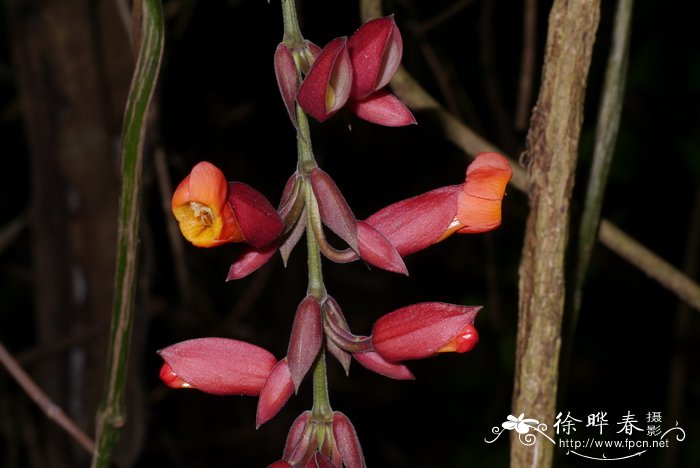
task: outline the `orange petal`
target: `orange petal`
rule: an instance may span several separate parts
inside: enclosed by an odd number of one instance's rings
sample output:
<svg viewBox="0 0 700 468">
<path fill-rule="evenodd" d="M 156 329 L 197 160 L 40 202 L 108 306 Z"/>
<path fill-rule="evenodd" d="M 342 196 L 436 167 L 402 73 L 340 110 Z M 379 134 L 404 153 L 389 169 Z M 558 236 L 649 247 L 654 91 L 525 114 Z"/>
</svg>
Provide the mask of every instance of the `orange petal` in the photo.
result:
<svg viewBox="0 0 700 468">
<path fill-rule="evenodd" d="M 506 186 L 512 175 L 512 171 L 506 158 L 496 153 L 480 153 L 467 169 L 466 179 L 458 199 L 458 208 L 455 220 L 449 229 L 449 233 L 456 231 L 460 233 L 477 233 L 491 230 L 499 226 L 501 222 L 501 202 L 504 195 Z"/>
<path fill-rule="evenodd" d="M 192 388 L 191 385 L 186 382 L 176 374 L 170 366 L 166 363 L 164 363 L 161 368 L 160 373 L 160 377 L 163 382 L 168 386 L 172 388 Z"/>
<path fill-rule="evenodd" d="M 182 182 L 178 187 L 173 195 L 172 204 L 173 209 L 186 203 L 195 202 L 210 208 L 215 215 L 219 214 L 227 198 L 228 186 L 227 182 L 223 173 L 219 168 L 208 162 L 201 162 L 194 166 L 191 172 Z"/>
<path fill-rule="evenodd" d="M 176 189 L 171 202 L 172 211 L 179 223 L 180 230 L 185 238 L 193 244 L 200 247 L 212 247 L 223 243 L 242 240 L 239 228 L 227 199 L 228 185 L 222 172 L 215 166 L 207 162 L 199 162 Z"/>
<path fill-rule="evenodd" d="M 463 353 L 471 350 L 478 342 L 479 338 L 477 330 L 472 324 L 469 324 L 447 343 L 437 351 L 438 353 L 451 352 Z"/>
</svg>

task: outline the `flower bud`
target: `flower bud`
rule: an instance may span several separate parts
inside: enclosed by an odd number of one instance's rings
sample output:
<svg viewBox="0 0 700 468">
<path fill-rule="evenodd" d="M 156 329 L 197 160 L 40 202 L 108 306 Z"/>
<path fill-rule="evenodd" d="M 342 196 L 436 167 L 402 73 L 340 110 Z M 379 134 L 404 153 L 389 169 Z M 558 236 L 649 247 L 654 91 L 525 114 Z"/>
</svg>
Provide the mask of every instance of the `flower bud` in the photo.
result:
<svg viewBox="0 0 700 468">
<path fill-rule="evenodd" d="M 315 361 L 321 348 L 323 340 L 323 326 L 319 301 L 309 294 L 299 305 L 296 312 L 289 343 L 287 355 L 291 377 L 295 390 L 299 388 L 301 382 Z"/>
<path fill-rule="evenodd" d="M 349 97 L 352 83 L 352 67 L 346 46 L 347 38 L 336 38 L 323 48 L 311 67 L 301 86 L 297 95 L 297 101 L 304 111 L 319 121 L 323 122 L 334 114 L 345 105 Z"/>
<path fill-rule="evenodd" d="M 401 60 L 403 49 L 402 38 L 392 15 L 371 20 L 362 25 L 348 40 L 347 44 L 353 71 L 352 91 L 350 96 L 352 100 L 362 100 L 372 93 L 386 86 L 396 72 Z"/>
<path fill-rule="evenodd" d="M 269 375 L 260 392 L 256 414 L 256 429 L 274 417 L 286 403 L 294 392 L 294 388 L 287 360 L 285 357 L 277 363 Z"/>
<path fill-rule="evenodd" d="M 162 380 L 169 386 L 177 388 L 194 388 L 207 393 L 222 395 L 242 395 L 257 396 L 277 361 L 272 354 L 260 347 L 241 341 L 223 338 L 198 338 L 177 343 L 158 351 L 165 362 L 160 374 Z"/>
<path fill-rule="evenodd" d="M 440 352 L 467 352 L 479 340 L 472 323 L 480 307 L 465 306 L 435 302 L 427 302 L 411 305 L 394 311 L 380 318 L 374 325 L 371 338 L 375 351 L 388 362 L 393 362 L 430 357 Z"/>
</svg>

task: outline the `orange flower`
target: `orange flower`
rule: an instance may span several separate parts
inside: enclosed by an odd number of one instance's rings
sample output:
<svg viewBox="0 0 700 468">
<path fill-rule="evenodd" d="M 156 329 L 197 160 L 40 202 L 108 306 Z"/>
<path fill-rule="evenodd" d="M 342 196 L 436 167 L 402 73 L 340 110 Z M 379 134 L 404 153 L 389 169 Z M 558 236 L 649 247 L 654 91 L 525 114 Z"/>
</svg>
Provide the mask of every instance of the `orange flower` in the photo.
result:
<svg viewBox="0 0 700 468">
<path fill-rule="evenodd" d="M 505 193 L 505 189 L 512 175 L 512 170 L 506 158 L 496 153 L 480 153 L 468 167 L 466 173 L 466 179 L 457 198 L 457 211 L 452 222 L 439 240 L 442 240 L 454 233 L 480 233 L 496 229 L 501 223 L 501 203 Z"/>
<path fill-rule="evenodd" d="M 235 217 L 231 204 L 228 199 L 228 184 L 222 171 L 210 163 L 206 162 L 200 162 L 192 170 L 190 174 L 180 183 L 173 196 L 171 204 L 173 213 L 179 223 L 180 230 L 185 238 L 197 247 L 212 247 L 231 242 L 239 242 L 244 240 L 242 232 Z"/>
</svg>

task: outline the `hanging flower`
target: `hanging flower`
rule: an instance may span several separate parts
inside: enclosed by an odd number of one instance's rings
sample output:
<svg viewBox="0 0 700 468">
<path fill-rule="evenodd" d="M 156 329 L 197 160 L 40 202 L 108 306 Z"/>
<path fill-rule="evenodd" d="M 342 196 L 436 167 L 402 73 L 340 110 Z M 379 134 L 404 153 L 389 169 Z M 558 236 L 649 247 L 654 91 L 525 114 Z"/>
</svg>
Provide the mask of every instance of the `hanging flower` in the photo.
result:
<svg viewBox="0 0 700 468">
<path fill-rule="evenodd" d="M 159 353 L 165 362 L 161 370 L 161 379 L 168 385 L 175 388 L 193 388 L 208 393 L 220 395 L 240 395 L 257 396 L 277 362 L 274 356 L 264 349 L 246 342 L 224 338 L 198 338 L 177 343 L 160 350 Z"/>
<path fill-rule="evenodd" d="M 425 248 L 448 237 L 454 233 L 480 233 L 494 229 L 501 224 L 501 202 L 504 195 L 506 186 L 512 175 L 512 171 L 506 158 L 496 153 L 479 153 L 467 169 L 465 181 L 463 184 L 444 187 L 395 203 L 382 209 L 364 221 L 378 231 L 391 243 L 401 256 L 405 256 Z M 360 235 L 360 247 L 369 240 Z"/>
<path fill-rule="evenodd" d="M 473 325 L 474 319 L 480 307 L 474 307 L 435 302 L 427 302 L 412 305 L 399 309 L 381 317 L 374 325 L 371 337 L 373 349 L 386 361 L 391 362 L 426 358 L 442 352 L 466 352 L 472 349 L 478 341 L 478 334 Z"/>
<path fill-rule="evenodd" d="M 307 113 L 319 121 L 323 122 L 333 115 L 346 104 L 349 97 L 352 81 L 352 67 L 348 53 L 346 38 L 340 37 L 333 40 L 323 48 L 313 64 L 302 84 L 297 95 L 297 102 Z"/>
<path fill-rule="evenodd" d="M 385 126 L 403 126 L 416 123 L 415 119 L 406 106 L 392 94 L 382 89 L 389 83 L 399 66 L 403 49 L 401 36 L 392 16 L 370 20 L 360 27 L 349 39 L 343 37 L 335 38 L 324 47 L 318 55 L 302 83 L 297 96 L 297 101 L 304 111 L 319 121 L 325 121 L 345 106 L 362 119 Z M 284 63 L 290 63 L 281 52 L 278 61 L 280 70 Z M 289 86 L 280 85 L 280 89 L 292 89 L 291 83 Z M 283 96 L 290 96 L 289 91 L 283 91 Z"/>
<path fill-rule="evenodd" d="M 246 242 L 256 247 L 264 247 L 274 240 L 282 231 L 282 223 L 278 214 L 264 196 L 248 185 L 240 182 L 227 182 L 221 170 L 209 162 L 199 162 L 179 185 L 175 191 L 171 203 L 173 213 L 178 222 L 183 236 L 194 245 L 200 247 L 212 247 L 231 242 Z"/>
</svg>

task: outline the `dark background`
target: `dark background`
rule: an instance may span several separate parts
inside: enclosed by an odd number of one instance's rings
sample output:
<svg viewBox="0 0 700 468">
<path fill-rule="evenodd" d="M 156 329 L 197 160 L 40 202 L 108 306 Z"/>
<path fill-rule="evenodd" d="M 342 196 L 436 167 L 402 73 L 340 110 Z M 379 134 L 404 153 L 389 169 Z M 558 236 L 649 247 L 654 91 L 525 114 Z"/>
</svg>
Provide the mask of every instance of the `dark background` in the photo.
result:
<svg viewBox="0 0 700 468">
<path fill-rule="evenodd" d="M 296 161 L 295 135 L 276 88 L 271 57 L 283 34 L 279 2 L 243 0 L 199 1 L 166 1 L 167 42 L 144 170 L 142 256 L 129 402 L 129 423 L 118 459 L 139 467 L 257 467 L 279 460 L 289 424 L 312 403 L 308 380 L 277 417 L 256 431 L 254 427 L 256 399 L 167 390 L 158 379 L 160 361 L 155 351 L 174 342 L 202 336 L 225 336 L 254 342 L 282 358 L 286 351 L 293 314 L 306 289 L 305 248 L 300 242 L 285 270 L 279 257 L 250 277 L 226 284 L 227 269 L 242 247 L 232 245 L 206 250 L 186 245 L 182 256 L 176 255 L 165 226 L 171 221 L 158 190 L 154 151 L 163 151 L 171 184 L 177 184 L 199 160 L 207 160 L 221 167 L 229 179 L 249 182 L 276 203 Z M 518 303 L 518 265 L 528 207 L 526 198 L 511 187 L 504 200 L 503 226 L 490 234 L 457 236 L 406 259 L 408 278 L 354 264 L 324 264 L 325 283 L 357 333 L 368 333 L 377 317 L 404 305 L 431 300 L 484 306 L 476 321 L 482 340 L 472 352 L 409 363 L 417 381 L 396 383 L 353 364 L 349 379 L 329 356 L 329 382 L 332 407 L 348 415 L 356 427 L 369 467 L 427 467 L 508 466 L 508 433 L 492 444 L 483 442 L 510 413 Z M 54 254 L 70 279 L 61 242 L 66 242 L 70 263 L 82 257 L 69 254 L 89 244 L 113 263 L 114 244 L 72 237 L 82 222 L 96 219 L 92 213 L 47 219 L 36 207 L 44 183 L 64 206 L 70 202 L 69 157 L 57 158 L 57 173 L 36 168 L 54 153 L 38 151 L 26 102 L 46 102 L 48 115 L 62 115 L 70 101 L 42 101 L 27 83 L 22 30 L 42 8 L 43 2 L 29 2 L 5 1 L 0 49 L 0 152 L 3 168 L 0 189 L 0 228 L 19 218 L 27 223 L 0 249 L 0 339 L 71 415 L 89 427 L 95 398 L 80 401 L 72 386 L 83 387 L 85 396 L 100 391 L 104 347 L 90 352 L 88 346 L 105 338 L 109 311 L 59 310 L 59 337 L 47 337 L 47 316 L 35 312 L 47 290 L 39 260 Z M 613 253 L 596 246 L 570 355 L 563 355 L 559 410 L 583 420 L 575 437 L 581 440 L 596 433 L 584 426 L 588 413 L 608 412 L 607 439 L 619 438 L 617 422 L 630 411 L 645 429 L 647 412 L 662 412 L 664 430 L 677 422 L 686 432 L 685 442 L 670 441 L 678 449 L 653 449 L 631 462 L 615 462 L 617 466 L 699 466 L 700 394 L 697 311 L 680 310 L 678 298 Z M 699 17 L 695 2 L 639 2 L 635 5 L 628 84 L 618 143 L 602 214 L 680 269 L 700 238 L 688 239 L 692 214 L 697 211 L 700 170 L 700 38 L 695 30 Z M 385 11 L 393 11 L 404 38 L 404 64 L 436 98 L 453 109 L 472 127 L 516 159 L 524 149 L 525 130 L 512 125 L 520 66 L 523 2 L 476 0 L 419 38 L 416 27 L 453 3 L 447 0 L 386 2 Z M 398 129 L 373 126 L 345 114 L 311 128 L 317 161 L 336 181 L 359 219 L 391 202 L 463 180 L 467 157 L 443 138 L 438 127 L 418 112 L 419 125 Z M 41 414 L 5 372 L 0 371 L 0 466 L 84 466 L 87 459 Z M 119 174 L 115 148 L 131 52 L 116 13 L 103 6 L 85 20 L 99 40 L 97 80 L 111 96 L 101 108 L 112 148 L 105 162 L 112 174 Z M 616 2 L 604 1 L 591 70 L 574 201 L 573 238 L 589 168 L 596 115 Z M 300 1 L 303 36 L 321 46 L 337 35 L 351 35 L 361 22 L 355 2 Z M 549 2 L 539 1 L 536 73 L 541 68 Z M 114 207 L 117 185 L 115 176 L 90 199 L 109 213 Z M 593 463 L 556 449 L 555 466 L 588 466 Z M 55 250 L 38 251 L 36 238 L 54 233 Z M 70 154 L 71 138 L 57 146 L 55 154 Z M 449 82 L 452 95 L 445 96 L 436 76 Z M 111 287 L 111 276 L 87 278 Z M 438 59 L 439 67 L 429 64 L 426 53 Z M 609 458 L 631 453 L 604 451 Z M 40 75 L 51 84 L 53 75 Z"/>
</svg>

